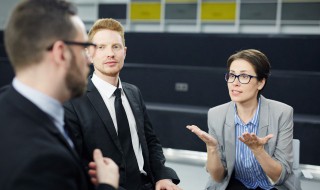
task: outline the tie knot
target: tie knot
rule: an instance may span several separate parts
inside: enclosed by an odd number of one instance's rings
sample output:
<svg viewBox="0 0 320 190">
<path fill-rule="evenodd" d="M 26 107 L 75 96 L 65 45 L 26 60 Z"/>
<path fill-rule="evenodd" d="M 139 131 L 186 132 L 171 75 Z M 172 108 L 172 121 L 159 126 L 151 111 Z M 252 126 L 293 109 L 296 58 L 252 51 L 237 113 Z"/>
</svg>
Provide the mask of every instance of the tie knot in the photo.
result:
<svg viewBox="0 0 320 190">
<path fill-rule="evenodd" d="M 120 98 L 121 96 L 121 88 L 117 88 L 114 92 L 114 94 L 116 98 Z"/>
</svg>

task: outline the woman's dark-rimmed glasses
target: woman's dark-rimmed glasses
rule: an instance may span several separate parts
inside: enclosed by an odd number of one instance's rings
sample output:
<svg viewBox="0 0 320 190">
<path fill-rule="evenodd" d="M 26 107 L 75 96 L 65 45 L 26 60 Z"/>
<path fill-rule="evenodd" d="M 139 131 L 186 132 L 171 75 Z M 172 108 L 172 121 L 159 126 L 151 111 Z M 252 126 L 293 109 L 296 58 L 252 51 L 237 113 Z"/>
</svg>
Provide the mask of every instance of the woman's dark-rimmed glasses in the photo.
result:
<svg viewBox="0 0 320 190">
<path fill-rule="evenodd" d="M 254 76 L 246 74 L 242 74 L 236 75 L 232 73 L 226 73 L 225 76 L 225 80 L 229 83 L 233 83 L 237 77 L 238 79 L 238 81 L 242 84 L 248 84 L 250 82 L 251 78 L 257 78 L 257 76 Z"/>
</svg>

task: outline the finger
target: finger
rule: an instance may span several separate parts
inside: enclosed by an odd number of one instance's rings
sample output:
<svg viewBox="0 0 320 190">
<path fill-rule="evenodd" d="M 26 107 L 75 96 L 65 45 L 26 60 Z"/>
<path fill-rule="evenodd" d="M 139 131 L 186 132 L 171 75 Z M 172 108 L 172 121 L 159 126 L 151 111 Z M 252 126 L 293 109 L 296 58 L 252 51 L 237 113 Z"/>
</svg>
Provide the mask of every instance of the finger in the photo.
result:
<svg viewBox="0 0 320 190">
<path fill-rule="evenodd" d="M 186 128 L 188 128 L 191 132 L 196 133 L 202 131 L 195 125 L 187 125 Z"/>
<path fill-rule="evenodd" d="M 250 134 L 246 131 L 247 132 L 242 133 L 242 137 L 243 136 Z"/>
<path fill-rule="evenodd" d="M 89 168 L 92 169 L 96 169 L 96 163 L 92 162 L 89 163 Z"/>
<path fill-rule="evenodd" d="M 96 176 L 97 174 L 96 170 L 89 170 L 88 173 L 90 176 Z"/>
<path fill-rule="evenodd" d="M 238 138 L 241 142 L 246 143 L 246 140 L 241 136 L 238 137 Z"/>
<path fill-rule="evenodd" d="M 251 140 L 256 141 L 258 141 L 258 137 L 255 135 L 257 134 L 251 133 Z"/>
<path fill-rule="evenodd" d="M 243 138 L 245 141 L 249 141 L 251 139 L 251 135 L 248 133 L 246 132 L 242 134 Z"/>
<path fill-rule="evenodd" d="M 95 149 L 93 153 L 93 158 L 96 164 L 96 165 L 103 164 L 103 159 L 104 161 L 102 153 L 100 149 Z"/>
<path fill-rule="evenodd" d="M 194 125 L 188 125 L 187 128 L 192 132 L 198 136 L 200 139 L 202 137 L 204 133 L 201 129 Z"/>
<path fill-rule="evenodd" d="M 270 134 L 266 136 L 269 140 L 270 139 L 273 137 L 273 134 Z"/>
<path fill-rule="evenodd" d="M 273 136 L 273 134 L 270 134 L 265 137 L 263 139 L 264 144 L 268 142 Z"/>
<path fill-rule="evenodd" d="M 98 180 L 95 178 L 91 178 L 91 182 L 95 185 L 99 184 L 98 183 Z"/>
</svg>

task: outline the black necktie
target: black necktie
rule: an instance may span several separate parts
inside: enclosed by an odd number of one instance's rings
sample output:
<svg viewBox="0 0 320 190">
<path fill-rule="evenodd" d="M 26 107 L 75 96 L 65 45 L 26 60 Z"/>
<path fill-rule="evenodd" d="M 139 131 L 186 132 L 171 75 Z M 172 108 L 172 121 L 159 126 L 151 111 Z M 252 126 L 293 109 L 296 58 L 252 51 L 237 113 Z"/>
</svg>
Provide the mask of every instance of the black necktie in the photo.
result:
<svg viewBox="0 0 320 190">
<path fill-rule="evenodd" d="M 117 88 L 114 93 L 115 97 L 115 104 L 114 102 L 116 115 L 118 130 L 118 138 L 121 144 L 124 156 L 125 164 L 126 181 L 124 185 L 127 189 L 133 190 L 135 189 L 139 189 L 140 175 L 140 173 L 136 157 L 133 149 L 130 130 L 128 121 L 126 113 L 122 104 L 121 93 L 121 89 Z"/>
</svg>

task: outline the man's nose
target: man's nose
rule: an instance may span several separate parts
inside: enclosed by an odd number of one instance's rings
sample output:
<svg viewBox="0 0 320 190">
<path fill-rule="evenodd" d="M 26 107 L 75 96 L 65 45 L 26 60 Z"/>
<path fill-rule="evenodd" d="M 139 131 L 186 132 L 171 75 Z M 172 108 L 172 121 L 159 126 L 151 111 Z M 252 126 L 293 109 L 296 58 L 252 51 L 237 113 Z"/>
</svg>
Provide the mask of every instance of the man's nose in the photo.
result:
<svg viewBox="0 0 320 190">
<path fill-rule="evenodd" d="M 114 57 L 115 53 L 114 55 L 114 51 L 113 48 L 109 46 L 110 47 L 108 47 L 104 50 L 107 52 L 105 52 L 107 57 Z"/>
</svg>

